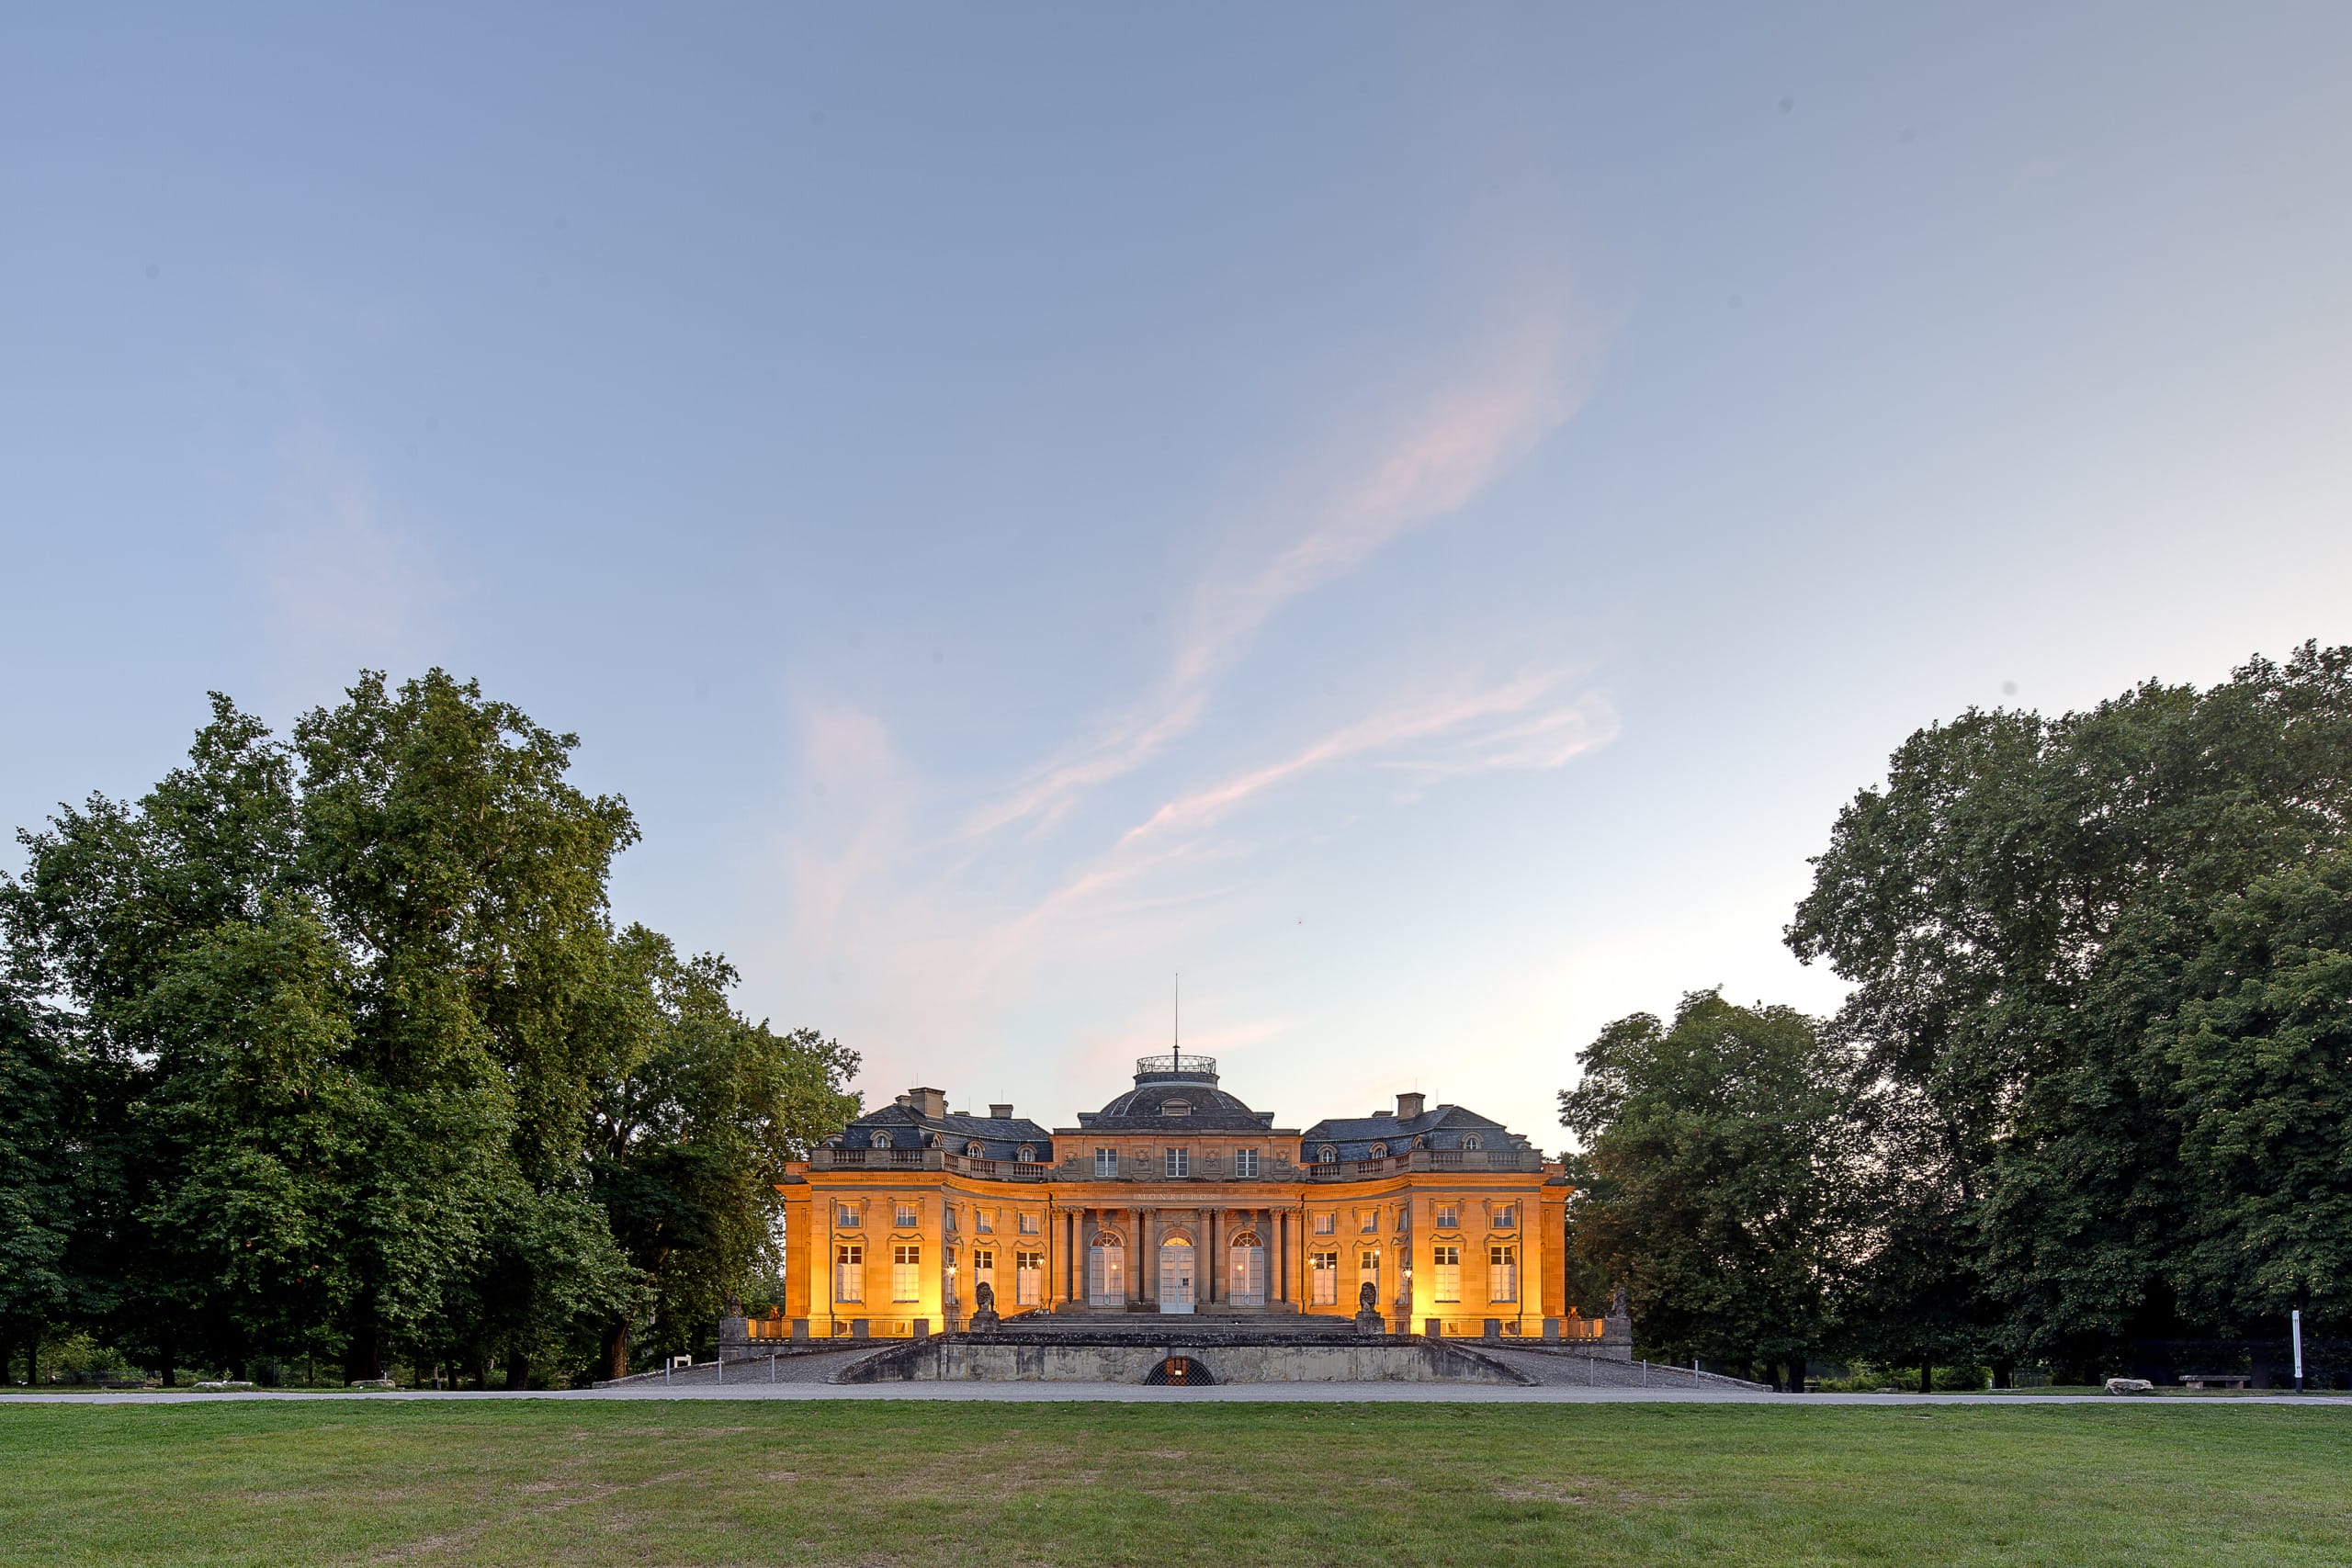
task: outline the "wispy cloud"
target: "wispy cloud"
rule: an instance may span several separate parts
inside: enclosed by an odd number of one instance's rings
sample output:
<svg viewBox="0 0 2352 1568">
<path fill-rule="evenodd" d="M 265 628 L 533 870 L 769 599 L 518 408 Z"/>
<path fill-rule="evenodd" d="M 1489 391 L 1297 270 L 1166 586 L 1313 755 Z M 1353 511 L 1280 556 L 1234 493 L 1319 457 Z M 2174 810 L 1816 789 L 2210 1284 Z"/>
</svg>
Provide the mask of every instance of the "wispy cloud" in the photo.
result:
<svg viewBox="0 0 2352 1568">
<path fill-rule="evenodd" d="M 1022 923 L 1026 929 L 1096 901 L 1110 890 L 1202 855 L 1199 836 L 1262 795 L 1350 761 L 1376 759 L 1386 767 L 1434 777 L 1499 771 L 1556 768 L 1616 736 L 1615 713 L 1598 693 L 1576 691 L 1564 672 L 1526 673 L 1496 684 L 1402 702 L 1334 730 L 1283 756 L 1168 799 L 1054 892 Z"/>
<path fill-rule="evenodd" d="M 1481 363 L 1408 412 L 1360 457 L 1322 486 L 1323 499 L 1306 506 L 1305 525 L 1269 558 L 1243 570 L 1214 575 L 1197 589 L 1162 681 L 1149 696 L 1064 750 L 1010 793 L 971 815 L 963 827 L 966 839 L 978 839 L 1023 822 L 1051 824 L 1093 789 L 1134 771 L 1194 727 L 1206 712 L 1214 684 L 1283 607 L 1361 565 L 1402 536 L 1462 510 L 1575 412 L 1585 397 L 1597 335 L 1555 297 L 1520 313 Z"/>
<path fill-rule="evenodd" d="M 1204 573 L 1176 616 L 1165 663 L 1144 694 L 975 807 L 911 767 L 877 716 L 816 696 L 797 704 L 796 818 L 780 842 L 786 915 L 768 964 L 851 1005 L 872 1085 L 927 1073 L 1008 1059 L 989 1032 L 1013 1019 L 1056 1018 L 1062 1070 L 1087 1075 L 1158 1033 L 1149 1008 L 1119 1002 L 1124 974 L 1138 954 L 1198 951 L 1266 895 L 1301 816 L 1327 825 L 1364 810 L 1366 784 L 1393 804 L 1466 774 L 1559 767 L 1615 735 L 1615 715 L 1576 672 L 1553 667 L 1450 681 L 1424 676 L 1306 740 L 1271 743 L 1256 761 L 1234 761 L 1235 736 L 1188 745 L 1262 629 L 1287 606 L 1357 569 L 1406 535 L 1463 511 L 1574 413 L 1584 395 L 1591 345 L 1562 308 L 1523 310 L 1471 365 L 1289 487 L 1309 498 L 1227 534 L 1227 564 Z M 1275 1039 L 1288 1024 L 1253 1004 L 1233 1043 Z M 1091 802 L 1083 835 L 1042 833 Z M 1143 794 L 1145 764 L 1186 782 Z"/>
</svg>

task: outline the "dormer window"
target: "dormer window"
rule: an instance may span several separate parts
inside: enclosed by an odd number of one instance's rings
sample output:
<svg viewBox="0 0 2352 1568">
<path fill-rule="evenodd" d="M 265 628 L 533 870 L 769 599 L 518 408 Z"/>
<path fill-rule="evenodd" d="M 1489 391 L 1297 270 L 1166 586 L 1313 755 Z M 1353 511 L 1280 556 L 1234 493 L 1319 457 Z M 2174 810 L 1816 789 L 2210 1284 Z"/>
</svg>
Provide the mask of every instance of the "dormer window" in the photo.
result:
<svg viewBox="0 0 2352 1568">
<path fill-rule="evenodd" d="M 967 1143 L 965 1152 L 967 1157 L 979 1158 L 984 1156 L 984 1145 L 976 1139 Z"/>
<path fill-rule="evenodd" d="M 1170 1100 L 1162 1103 L 1161 1111 L 1162 1116 L 1175 1117 L 1187 1116 L 1190 1111 L 1189 1101 L 1182 1100 Z"/>
<path fill-rule="evenodd" d="M 1338 1156 L 1335 1146 L 1327 1144 L 1319 1146 L 1317 1155 L 1317 1163 L 1335 1163 Z"/>
<path fill-rule="evenodd" d="M 1023 1163 L 1035 1163 L 1035 1151 L 1034 1145 L 1025 1144 L 1019 1146 L 1016 1153 L 1017 1160 Z"/>
<path fill-rule="evenodd" d="M 871 1138 L 871 1147 L 887 1150 L 892 1147 L 892 1137 L 888 1132 L 876 1132 Z"/>
<path fill-rule="evenodd" d="M 1370 1147 L 1369 1154 L 1372 1158 L 1385 1158 L 1389 1153 L 1388 1146 L 1385 1142 L 1375 1142 Z"/>
<path fill-rule="evenodd" d="M 1462 1146 L 1466 1151 L 1480 1151 L 1483 1147 L 1483 1139 L 1478 1134 L 1464 1134 Z"/>
</svg>

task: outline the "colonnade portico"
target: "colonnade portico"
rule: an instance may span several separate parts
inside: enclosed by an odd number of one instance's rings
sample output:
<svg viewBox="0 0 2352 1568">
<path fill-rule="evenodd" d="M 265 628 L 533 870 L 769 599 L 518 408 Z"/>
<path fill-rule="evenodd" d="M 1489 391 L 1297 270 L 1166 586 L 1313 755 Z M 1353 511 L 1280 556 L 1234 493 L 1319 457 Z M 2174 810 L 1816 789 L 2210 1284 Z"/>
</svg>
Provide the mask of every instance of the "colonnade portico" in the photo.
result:
<svg viewBox="0 0 2352 1568">
<path fill-rule="evenodd" d="M 1300 1311 L 1295 1287 L 1304 1271 L 1284 1252 L 1302 1234 L 1297 1205 L 1206 1201 L 1102 1204 L 1060 1201 L 1054 1213 L 1058 1253 L 1051 1307 L 1057 1313 L 1157 1311 L 1178 1305 L 1162 1298 L 1161 1251 L 1170 1245 L 1190 1246 L 1196 1260 L 1192 1311 Z M 1098 1300 L 1095 1253 L 1106 1246 L 1119 1254 L 1119 1300 Z M 1235 1252 L 1257 1256 L 1255 1299 L 1235 1299 Z"/>
</svg>

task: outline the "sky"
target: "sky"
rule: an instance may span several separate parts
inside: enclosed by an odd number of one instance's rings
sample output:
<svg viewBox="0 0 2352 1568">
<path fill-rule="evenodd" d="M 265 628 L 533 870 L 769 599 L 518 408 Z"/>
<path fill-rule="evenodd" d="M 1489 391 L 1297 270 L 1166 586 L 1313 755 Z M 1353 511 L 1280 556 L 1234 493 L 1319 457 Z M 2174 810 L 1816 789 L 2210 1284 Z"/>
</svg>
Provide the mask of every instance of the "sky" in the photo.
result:
<svg viewBox="0 0 2352 1568">
<path fill-rule="evenodd" d="M 1780 941 L 1837 813 L 1910 731 L 1980 705 L 2067 710 L 2148 681 L 2211 683 L 2250 656 L 2352 639 L 2352 6 L 2243 5 L 1407 6 L 6 6 L 0 40 L 0 822 L 36 827 L 60 800 L 136 795 L 181 757 L 216 688 L 282 728 L 369 670 L 447 669 L 580 739 L 578 781 L 628 797 L 645 833 L 616 870 L 614 911 L 736 963 L 745 1010 L 854 1047 L 869 1102 L 922 1083 L 1065 1126 L 1125 1087 L 1132 1055 L 1167 1048 L 1181 973 L 1183 1046 L 1219 1057 L 1227 1089 L 1294 1127 L 1426 1091 L 1560 1148 L 1555 1097 L 1604 1023 L 1702 989 L 1828 1012 L 1842 988 Z"/>
</svg>

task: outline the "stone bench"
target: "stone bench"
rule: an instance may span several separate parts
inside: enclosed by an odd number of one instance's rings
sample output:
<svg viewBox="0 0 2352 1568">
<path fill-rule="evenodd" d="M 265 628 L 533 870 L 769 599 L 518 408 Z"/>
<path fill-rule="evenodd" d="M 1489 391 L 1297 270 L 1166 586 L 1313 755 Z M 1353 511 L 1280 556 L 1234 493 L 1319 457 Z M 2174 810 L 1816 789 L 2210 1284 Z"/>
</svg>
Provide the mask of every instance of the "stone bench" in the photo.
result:
<svg viewBox="0 0 2352 1568">
<path fill-rule="evenodd" d="M 2211 1388 L 2245 1389 L 2250 1385 L 2250 1376 L 2244 1374 L 2181 1373 L 2179 1379 L 2181 1385 L 2186 1388 L 2199 1390 Z"/>
</svg>

